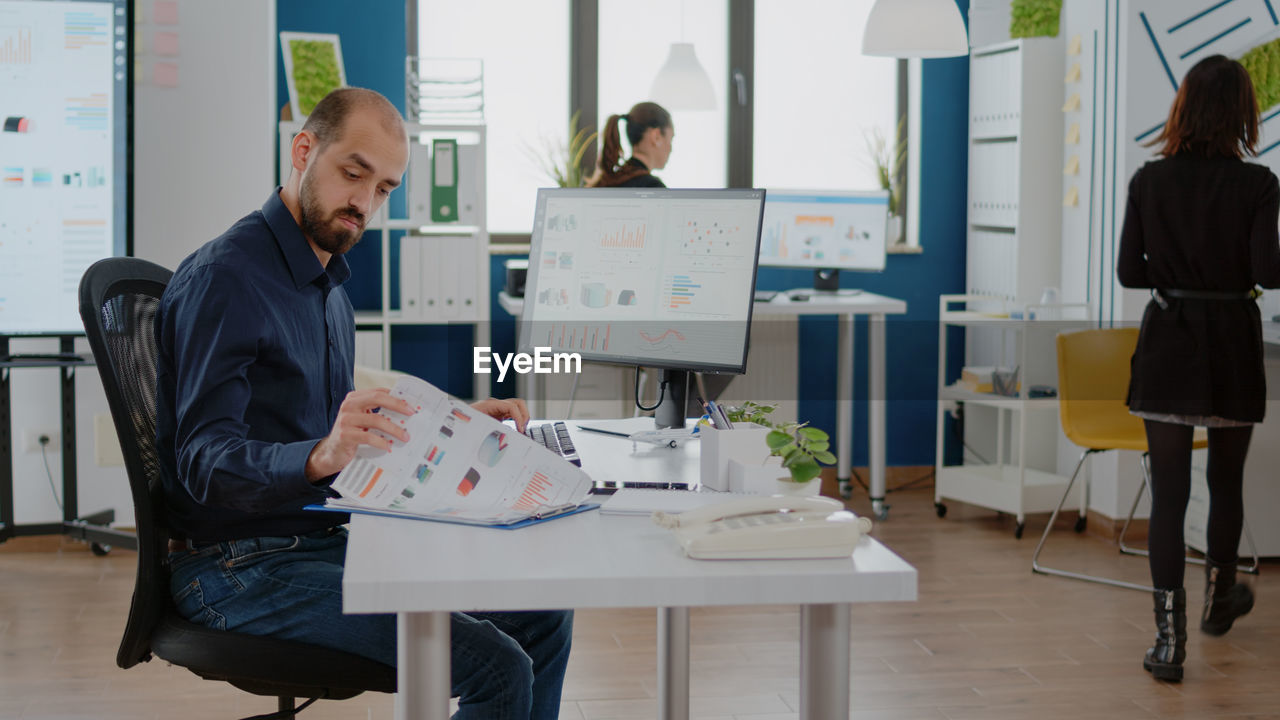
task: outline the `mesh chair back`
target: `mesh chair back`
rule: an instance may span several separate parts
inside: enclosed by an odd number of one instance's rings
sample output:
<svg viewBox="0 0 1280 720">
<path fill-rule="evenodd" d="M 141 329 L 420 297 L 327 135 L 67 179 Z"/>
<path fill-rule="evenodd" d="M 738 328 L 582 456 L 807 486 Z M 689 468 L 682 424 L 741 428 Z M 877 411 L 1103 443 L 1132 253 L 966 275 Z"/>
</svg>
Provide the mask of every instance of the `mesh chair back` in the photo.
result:
<svg viewBox="0 0 1280 720">
<path fill-rule="evenodd" d="M 1074 443 L 1084 448 L 1146 450 L 1145 431 L 1141 419 L 1130 414 L 1126 403 L 1130 374 L 1131 359 L 1137 344 L 1138 328 L 1106 328 L 1058 334 L 1057 343 L 1060 420 L 1064 433 Z"/>
<path fill-rule="evenodd" d="M 138 538 L 138 563 L 135 590 L 124 635 L 117 656 L 117 664 L 124 669 L 150 658 L 151 633 L 171 601 L 164 564 L 168 535 L 164 517 L 158 453 L 156 449 L 156 362 L 158 351 L 154 326 L 159 299 L 173 273 L 157 265 L 136 258 L 112 258 L 99 261 L 86 270 L 79 288 L 79 310 L 101 379 L 124 457 L 133 501 Z"/>
</svg>

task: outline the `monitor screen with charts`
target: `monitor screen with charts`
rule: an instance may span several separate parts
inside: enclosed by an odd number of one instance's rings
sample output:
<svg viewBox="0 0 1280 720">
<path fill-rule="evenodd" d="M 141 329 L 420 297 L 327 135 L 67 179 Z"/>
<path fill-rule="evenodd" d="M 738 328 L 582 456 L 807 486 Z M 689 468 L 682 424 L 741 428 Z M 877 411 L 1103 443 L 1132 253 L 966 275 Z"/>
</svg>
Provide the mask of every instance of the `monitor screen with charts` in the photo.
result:
<svg viewBox="0 0 1280 720">
<path fill-rule="evenodd" d="M 538 348 L 577 353 L 583 360 L 703 372 L 740 373 L 745 371 L 764 190 L 584 189 L 540 189 L 538 194 L 520 334 L 521 352 L 531 353 Z"/>
<path fill-rule="evenodd" d="M 130 125 L 133 56 L 130 46 L 130 0 L 0 0 L 0 241 L 0 335 L 67 335 L 83 333 L 77 302 L 77 287 L 84 270 L 97 259 L 126 254 L 129 229 Z"/>
<path fill-rule="evenodd" d="M 881 271 L 885 266 L 889 196 L 888 191 L 779 190 L 769 189 L 765 207 L 759 264 L 765 266 L 844 270 Z"/>
</svg>

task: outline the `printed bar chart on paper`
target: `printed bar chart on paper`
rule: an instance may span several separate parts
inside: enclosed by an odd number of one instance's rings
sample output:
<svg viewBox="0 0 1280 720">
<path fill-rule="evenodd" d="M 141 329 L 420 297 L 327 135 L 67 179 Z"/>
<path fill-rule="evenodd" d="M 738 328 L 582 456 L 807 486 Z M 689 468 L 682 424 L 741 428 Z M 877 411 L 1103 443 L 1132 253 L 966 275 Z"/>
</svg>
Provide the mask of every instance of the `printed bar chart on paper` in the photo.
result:
<svg viewBox="0 0 1280 720">
<path fill-rule="evenodd" d="M 323 508 L 481 525 L 507 526 L 578 505 L 585 499 L 593 482 L 581 470 L 512 428 L 478 411 L 416 377 L 400 378 L 391 392 L 413 406 L 415 414 L 406 417 L 385 408 L 378 411 L 409 431 L 409 442 L 392 439 L 391 453 L 364 446 L 331 485 L 342 497 L 328 501 Z"/>
</svg>

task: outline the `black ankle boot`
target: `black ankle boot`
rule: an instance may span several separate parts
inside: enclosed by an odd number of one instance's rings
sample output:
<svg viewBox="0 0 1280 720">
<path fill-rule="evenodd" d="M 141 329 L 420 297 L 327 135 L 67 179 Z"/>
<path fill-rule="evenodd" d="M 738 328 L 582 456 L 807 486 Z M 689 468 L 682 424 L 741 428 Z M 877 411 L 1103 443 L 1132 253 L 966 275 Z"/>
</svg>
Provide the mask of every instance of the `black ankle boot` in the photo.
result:
<svg viewBox="0 0 1280 720">
<path fill-rule="evenodd" d="M 1200 625 L 1201 631 L 1214 636 L 1221 636 L 1228 632 L 1232 626 L 1234 620 L 1250 612 L 1254 603 L 1254 595 L 1248 585 L 1236 582 L 1236 563 L 1219 563 L 1206 556 L 1206 576 L 1205 603 Z"/>
<path fill-rule="evenodd" d="M 1148 649 L 1142 666 L 1157 679 L 1177 682 L 1182 680 L 1185 655 L 1186 631 L 1186 600 L 1185 589 L 1179 588 L 1172 590 L 1155 590 L 1153 595 L 1157 634 L 1154 646 Z"/>
</svg>

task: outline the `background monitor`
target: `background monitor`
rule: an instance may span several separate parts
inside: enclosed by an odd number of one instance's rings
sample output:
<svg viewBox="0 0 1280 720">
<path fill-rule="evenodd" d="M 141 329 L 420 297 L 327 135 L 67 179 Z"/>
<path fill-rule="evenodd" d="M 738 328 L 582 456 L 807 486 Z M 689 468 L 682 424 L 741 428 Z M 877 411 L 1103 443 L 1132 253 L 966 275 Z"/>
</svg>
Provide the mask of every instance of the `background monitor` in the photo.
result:
<svg viewBox="0 0 1280 720">
<path fill-rule="evenodd" d="M 557 352 L 576 352 L 585 360 L 686 371 L 742 374 L 745 370 L 765 191 L 757 189 L 731 190 L 603 189 L 542 189 L 538 191 L 520 335 L 520 351 L 530 353 L 539 346 Z M 672 394 L 683 389 L 684 377 L 666 372 Z M 675 398 L 674 411 L 683 425 L 684 398 Z M 659 426 L 669 426 L 659 410 Z"/>
<path fill-rule="evenodd" d="M 881 271 L 885 268 L 889 197 L 889 191 L 793 190 L 769 190 L 765 206 L 759 262 L 761 266 L 815 268 L 815 288 L 836 289 L 838 285 L 834 270 Z"/>
<path fill-rule="evenodd" d="M 131 16 L 129 0 L 0 0 L 0 303 L 0 335 L 72 335 L 84 332 L 77 308 L 77 287 L 84 270 L 97 259 L 128 254 L 130 195 L 130 113 L 132 86 Z"/>
</svg>

